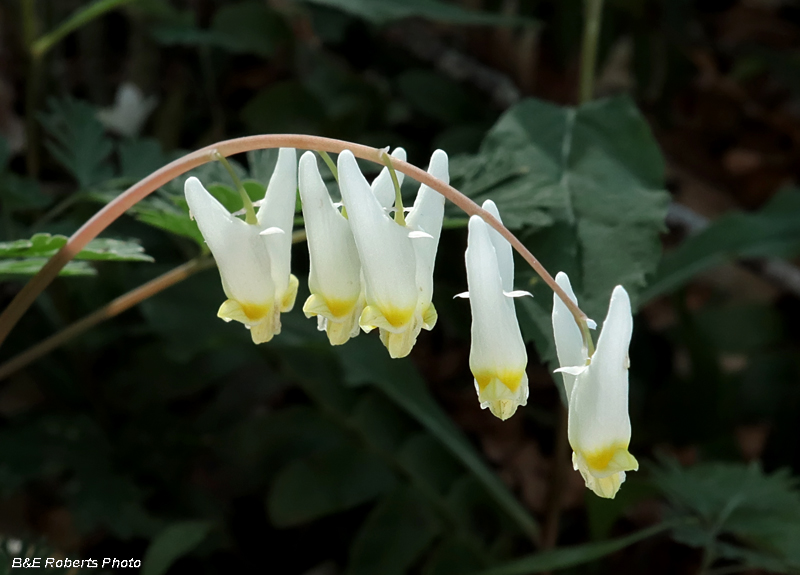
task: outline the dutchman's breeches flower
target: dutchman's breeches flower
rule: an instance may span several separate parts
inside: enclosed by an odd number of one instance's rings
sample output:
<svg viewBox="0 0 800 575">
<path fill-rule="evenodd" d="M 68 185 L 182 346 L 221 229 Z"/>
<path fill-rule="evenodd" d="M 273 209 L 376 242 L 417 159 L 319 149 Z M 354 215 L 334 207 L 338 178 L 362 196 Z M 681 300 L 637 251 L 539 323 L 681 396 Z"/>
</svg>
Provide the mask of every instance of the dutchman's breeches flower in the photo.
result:
<svg viewBox="0 0 800 575">
<path fill-rule="evenodd" d="M 478 216 L 472 216 L 469 221 L 468 244 L 465 256 L 469 292 L 460 296 L 469 297 L 472 314 L 470 368 L 475 379 L 475 385 L 482 408 L 489 408 L 494 415 L 502 420 L 510 418 L 516 411 L 517 407 L 526 405 L 528 396 L 528 381 L 526 373 L 527 355 L 515 311 L 513 296 L 530 294 L 513 291 L 513 260 L 510 243 Z M 493 202 L 487 200 L 482 207 L 499 219 L 499 214 Z"/>
<path fill-rule="evenodd" d="M 377 327 L 380 331 L 380 337 L 392 357 L 404 357 L 410 352 L 421 329 L 432 329 L 436 320 L 436 311 L 431 302 L 433 265 L 442 223 L 444 198 L 426 186 L 421 186 L 414 206 L 404 226 L 393 220 L 381 201 L 385 201 L 380 184 L 373 190 L 364 178 L 351 152 L 345 150 L 338 157 L 338 171 L 340 188 L 361 264 L 365 287 L 366 306 L 361 314 L 359 321 L 361 328 L 368 332 Z M 428 173 L 448 182 L 447 155 L 438 150 L 432 157 Z"/>
<path fill-rule="evenodd" d="M 191 213 L 216 261 L 221 274 L 223 289 L 228 299 L 219 307 L 218 316 L 226 321 L 234 320 L 242 323 L 248 328 L 255 343 L 267 342 L 281 330 L 280 314 L 293 308 L 298 286 L 298 279 L 290 273 L 291 240 L 297 181 L 296 153 L 294 149 L 281 149 L 276 167 L 255 224 L 249 224 L 233 215 L 206 190 L 197 178 L 191 177 L 185 182 L 185 194 Z"/>
<path fill-rule="evenodd" d="M 621 285 L 613 290 L 608 312 L 594 354 L 589 357 L 579 329 L 566 305 L 554 294 L 553 326 L 558 355 L 568 399 L 568 437 L 573 450 L 573 465 L 582 475 L 588 488 L 601 497 L 613 498 L 625 480 L 626 471 L 638 470 L 638 462 L 628 451 L 631 435 L 631 426 L 628 411 L 628 351 L 633 325 L 629 296 Z M 567 275 L 562 272 L 555 277 L 557 282 L 577 304 Z"/>
<path fill-rule="evenodd" d="M 331 345 L 341 345 L 359 333 L 359 319 L 364 307 L 364 298 L 361 279 L 361 267 L 358 254 L 349 223 L 332 201 L 318 169 L 316 158 L 313 152 L 307 152 L 301 157 L 299 171 L 299 186 L 306 229 L 310 261 L 309 286 L 311 294 L 302 309 L 307 317 L 317 316 L 319 331 L 326 331 Z"/>
</svg>

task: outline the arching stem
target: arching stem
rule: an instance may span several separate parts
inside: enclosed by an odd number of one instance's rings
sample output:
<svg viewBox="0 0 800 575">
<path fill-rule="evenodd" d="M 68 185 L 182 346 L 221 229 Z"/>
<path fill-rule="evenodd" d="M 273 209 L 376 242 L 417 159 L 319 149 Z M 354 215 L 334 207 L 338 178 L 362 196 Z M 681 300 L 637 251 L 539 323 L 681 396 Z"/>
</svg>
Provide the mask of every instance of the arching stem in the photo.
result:
<svg viewBox="0 0 800 575">
<path fill-rule="evenodd" d="M 20 291 L 0 316 L 0 344 L 4 341 L 17 322 L 40 294 L 70 260 L 114 221 L 142 199 L 171 180 L 198 166 L 214 160 L 217 152 L 225 157 L 252 150 L 285 147 L 308 150 L 321 150 L 335 154 L 349 149 L 356 157 L 383 165 L 381 150 L 367 146 L 329 138 L 304 135 L 280 134 L 250 136 L 223 141 L 200 149 L 170 163 L 136 183 L 102 208 L 69 238 L 67 242 Z M 580 327 L 586 323 L 587 317 L 558 285 L 550 274 L 524 245 L 494 217 L 465 195 L 419 168 L 396 158 L 392 162 L 394 168 L 440 193 L 469 215 L 478 215 L 502 235 L 545 282 L 562 300 L 571 312 Z"/>
</svg>

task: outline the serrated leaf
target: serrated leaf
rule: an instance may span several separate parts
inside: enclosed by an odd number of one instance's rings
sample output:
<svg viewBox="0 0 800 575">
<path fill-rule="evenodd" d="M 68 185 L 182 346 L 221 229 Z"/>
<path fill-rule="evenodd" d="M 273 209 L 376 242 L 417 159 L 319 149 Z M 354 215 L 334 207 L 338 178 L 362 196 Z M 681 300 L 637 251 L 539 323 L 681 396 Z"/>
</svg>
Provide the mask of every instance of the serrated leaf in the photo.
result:
<svg viewBox="0 0 800 575">
<path fill-rule="evenodd" d="M 740 559 L 744 561 L 761 556 L 761 560 L 752 566 L 763 566 L 764 555 L 794 570 L 800 570 L 800 499 L 797 480 L 784 469 L 767 476 L 757 464 L 750 465 L 719 463 L 699 464 L 689 468 L 682 468 L 673 462 L 665 461 L 663 465 L 653 469 L 653 482 L 665 493 L 671 502 L 675 513 L 698 518 L 698 524 L 675 528 L 674 537 L 688 545 L 703 546 L 723 535 L 727 543 L 741 548 Z M 727 556 L 732 557 L 734 552 L 728 548 Z"/>
<path fill-rule="evenodd" d="M 351 446 L 345 446 L 333 450 L 320 453 L 291 463 L 278 474 L 268 496 L 268 509 L 271 520 L 277 526 L 284 527 L 301 524 L 360 505 L 392 489 L 397 484 L 393 473 L 376 457 Z"/>
<path fill-rule="evenodd" d="M 137 243 L 130 241 L 125 241 L 108 238 L 97 238 L 92 241 L 73 258 L 77 260 L 130 261 L 143 261 L 152 262 L 153 258 L 144 253 L 143 247 Z M 29 239 L 23 239 L 10 242 L 0 242 L 0 258 L 19 258 L 50 257 L 56 254 L 59 249 L 65 245 L 68 239 L 66 236 L 41 233 L 33 236 Z"/>
<path fill-rule="evenodd" d="M 706 229 L 687 239 L 674 250 L 666 255 L 643 295 L 645 301 L 662 294 L 672 292 L 685 284 L 700 272 L 738 258 L 775 257 L 793 257 L 800 254 L 800 189 L 790 188 L 779 192 L 759 212 L 726 214 L 714 220 Z"/>
<path fill-rule="evenodd" d="M 378 25 L 382 25 L 397 20 L 414 17 L 418 17 L 440 22 L 465 25 L 494 25 L 505 26 L 518 24 L 531 21 L 526 19 L 464 9 L 457 5 L 435 0 L 306 0 L 307 2 L 338 9 Z"/>
<path fill-rule="evenodd" d="M 48 99 L 48 112 L 39 114 L 39 119 L 51 139 L 46 142 L 46 146 L 56 160 L 74 176 L 81 188 L 86 188 L 96 183 L 110 178 L 113 174 L 108 158 L 114 148 L 110 139 L 106 137 L 104 127 L 96 117 L 97 110 L 86 102 L 69 97 L 60 99 L 52 98 Z"/>
<path fill-rule="evenodd" d="M 211 523 L 204 521 L 186 521 L 173 524 L 166 528 L 155 538 L 146 551 L 142 564 L 141 575 L 164 575 L 175 561 L 190 552 L 207 537 L 212 527 Z"/>
<path fill-rule="evenodd" d="M 361 527 L 353 543 L 347 573 L 351 575 L 402 575 L 430 545 L 441 530 L 441 526 L 431 511 L 427 502 L 412 488 L 403 487 L 390 494 L 373 509 Z"/>
<path fill-rule="evenodd" d="M 19 276 L 32 276 L 39 272 L 43 266 L 47 263 L 48 258 L 29 258 L 25 259 L 0 259 L 0 278 L 14 277 Z M 96 271 L 91 265 L 86 262 L 71 261 L 59 272 L 59 276 L 89 276 L 96 275 Z"/>
<path fill-rule="evenodd" d="M 486 136 L 478 155 L 456 162 L 451 173 L 454 185 L 480 203 L 487 199 L 494 200 L 507 227 L 524 230 L 524 242 L 554 276 L 559 270 L 568 272 L 582 309 L 596 321 L 604 318 L 612 289 L 619 284 L 624 285 L 634 302 L 657 264 L 661 250 L 659 235 L 663 228 L 669 197 L 664 188 L 664 170 L 662 157 L 645 121 L 629 98 L 620 97 L 587 103 L 577 108 L 566 108 L 532 99 L 522 101 L 504 114 Z M 548 360 L 555 359 L 550 322 L 553 294 L 527 266 L 519 267 L 517 287 L 531 291 L 535 297 L 518 302 L 518 309 L 528 314 L 526 336 L 535 340 L 541 356 Z"/>
</svg>

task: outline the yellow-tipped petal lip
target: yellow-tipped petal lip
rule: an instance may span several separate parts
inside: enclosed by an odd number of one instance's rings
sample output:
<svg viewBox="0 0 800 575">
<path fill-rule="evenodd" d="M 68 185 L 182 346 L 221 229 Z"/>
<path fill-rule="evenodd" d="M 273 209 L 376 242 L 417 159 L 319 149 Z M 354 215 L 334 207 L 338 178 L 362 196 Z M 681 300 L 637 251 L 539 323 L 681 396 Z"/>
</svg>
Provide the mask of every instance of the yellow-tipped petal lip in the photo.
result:
<svg viewBox="0 0 800 575">
<path fill-rule="evenodd" d="M 351 300 L 344 300 L 333 298 L 327 298 L 323 295 L 319 294 L 311 294 L 302 308 L 307 317 L 320 315 L 334 321 L 339 320 L 343 320 L 352 314 L 359 300 L 358 298 Z"/>
<path fill-rule="evenodd" d="M 634 456 L 629 453 L 627 443 L 617 443 L 590 452 L 584 451 L 577 451 L 576 454 L 579 467 L 584 467 L 579 464 L 585 462 L 586 471 L 597 478 L 607 477 L 613 474 L 626 471 L 633 471 L 638 470 L 638 462 Z"/>
<path fill-rule="evenodd" d="M 272 301 L 260 303 L 242 302 L 228 298 L 219 308 L 217 315 L 225 321 L 237 321 L 247 325 L 254 325 L 272 314 L 274 304 Z"/>
<path fill-rule="evenodd" d="M 394 333 L 400 333 L 406 329 L 408 325 L 414 317 L 415 308 L 399 308 L 392 306 L 369 305 L 364 308 L 359 321 L 361 327 L 368 331 L 378 327 Z"/>
<path fill-rule="evenodd" d="M 498 380 L 507 388 L 515 394 L 524 380 L 525 372 L 524 368 L 511 368 L 496 370 L 474 370 L 473 375 L 481 391 L 485 390 L 494 379 Z"/>
</svg>

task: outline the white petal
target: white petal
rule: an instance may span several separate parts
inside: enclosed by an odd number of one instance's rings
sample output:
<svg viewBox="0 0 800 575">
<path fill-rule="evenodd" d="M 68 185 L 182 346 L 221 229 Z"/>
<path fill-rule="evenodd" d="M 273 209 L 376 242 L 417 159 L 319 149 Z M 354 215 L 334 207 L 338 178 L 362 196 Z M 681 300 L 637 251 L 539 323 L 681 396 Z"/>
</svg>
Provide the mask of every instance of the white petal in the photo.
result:
<svg viewBox="0 0 800 575">
<path fill-rule="evenodd" d="M 571 312 L 558 295 L 554 293 L 553 300 L 552 322 L 559 364 L 563 366 L 585 365 L 588 358 L 587 350 L 583 344 L 581 332 Z M 577 300 L 571 286 L 567 273 L 559 272 L 555 279 L 558 284 L 566 293 L 571 300 L 577 304 Z M 575 375 L 568 372 L 562 372 L 562 376 L 567 399 L 571 396 L 575 381 Z"/>
<path fill-rule="evenodd" d="M 394 205 L 396 196 L 394 185 L 388 167 L 384 167 L 377 177 L 374 180 L 371 187 L 373 193 L 383 208 L 389 208 Z M 389 155 L 405 162 L 407 158 L 406 151 L 402 148 L 398 147 Z M 401 186 L 404 180 L 404 174 L 396 170 L 398 182 Z"/>
<path fill-rule="evenodd" d="M 435 238 L 431 235 L 425 232 L 421 231 L 412 231 L 408 233 L 408 237 L 412 239 L 416 239 L 425 238 L 433 239 Z"/>
<path fill-rule="evenodd" d="M 240 302 L 253 304 L 272 303 L 274 296 L 274 284 L 272 280 L 269 252 L 263 239 L 259 235 L 260 227 L 248 224 L 229 213 L 203 186 L 197 178 L 189 177 L 185 184 L 185 196 L 202 234 L 218 265 L 226 294 L 230 298 Z"/>
<path fill-rule="evenodd" d="M 284 234 L 265 235 L 264 239 L 268 247 L 272 262 L 272 275 L 278 297 L 283 297 L 289 286 L 291 259 L 292 234 L 297 187 L 297 166 L 296 151 L 292 148 L 280 148 L 275 168 L 270 180 L 262 205 L 258 210 L 257 217 L 262 230 L 277 227 L 284 231 Z"/>
<path fill-rule="evenodd" d="M 569 431 L 570 443 L 576 451 L 589 453 L 604 449 L 611 445 L 623 445 L 627 447 L 631 434 L 631 429 L 628 411 L 628 351 L 632 330 L 632 317 L 629 297 L 625 289 L 618 285 L 613 292 L 608 313 L 589 368 L 576 381 L 569 403 Z"/>
<path fill-rule="evenodd" d="M 272 227 L 262 230 L 259 235 L 264 236 L 278 234 L 285 234 L 284 230 L 280 228 L 276 227 Z"/>
<path fill-rule="evenodd" d="M 498 263 L 503 283 L 503 289 L 510 292 L 513 291 L 514 263 L 513 258 L 513 252 L 510 243 L 498 232 L 493 228 L 487 224 L 489 231 L 489 235 L 497 253 Z M 486 200 L 481 207 L 486 210 L 502 223 L 502 219 L 497 208 L 495 203 L 491 200 Z"/>
<path fill-rule="evenodd" d="M 334 205 L 319 171 L 315 154 L 309 151 L 301 157 L 299 167 L 299 185 L 304 219 L 306 224 L 307 242 L 310 260 L 309 287 L 312 293 L 319 295 L 328 300 L 340 302 L 356 302 L 361 292 L 361 268 L 355 242 L 348 222 Z"/>
<path fill-rule="evenodd" d="M 490 228 L 479 216 L 471 216 L 469 223 L 468 247 L 465 256 L 472 314 L 470 366 L 481 394 L 487 392 L 487 396 L 481 396 L 481 401 L 486 402 L 495 414 L 506 414 L 510 404 L 503 402 L 516 401 L 516 405 L 524 405 L 527 398 L 527 378 L 525 371 L 527 355 L 515 313 L 513 301 L 503 295 L 502 282 L 497 255 L 490 237 Z M 507 396 L 498 395 L 504 388 L 498 382 L 504 382 L 511 395 Z"/>
<path fill-rule="evenodd" d="M 515 291 L 506 292 L 504 291 L 503 293 L 506 297 L 511 298 L 525 297 L 526 296 L 534 297 L 532 293 L 524 290 L 513 290 Z"/>
<path fill-rule="evenodd" d="M 457 294 L 453 296 L 453 300 L 454 299 L 458 298 L 469 299 L 470 296 L 469 291 L 465 291 Z"/>
<path fill-rule="evenodd" d="M 352 153 L 346 150 L 338 156 L 339 182 L 351 229 L 357 246 L 366 285 L 366 298 L 369 305 L 378 307 L 382 313 L 398 318 L 410 317 L 415 313 L 417 305 L 416 267 L 414 251 L 407 229 L 393 221 L 383 209 L 364 178 Z"/>
<path fill-rule="evenodd" d="M 577 376 L 583 373 L 588 369 L 589 365 L 582 365 L 584 366 L 561 367 L 554 370 L 554 373 L 562 373 L 569 374 L 573 376 Z"/>
<path fill-rule="evenodd" d="M 420 300 L 427 302 L 431 302 L 433 290 L 433 270 L 443 221 L 445 197 L 423 183 L 419 190 L 413 207 L 406 219 L 408 227 L 414 231 L 408 235 L 422 233 L 432 238 L 433 242 L 414 242 L 413 246 L 415 251 L 417 263 L 417 283 L 421 290 Z M 449 184 L 448 154 L 441 150 L 436 150 L 432 155 L 428 170 L 429 174 Z"/>
</svg>

